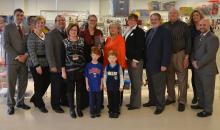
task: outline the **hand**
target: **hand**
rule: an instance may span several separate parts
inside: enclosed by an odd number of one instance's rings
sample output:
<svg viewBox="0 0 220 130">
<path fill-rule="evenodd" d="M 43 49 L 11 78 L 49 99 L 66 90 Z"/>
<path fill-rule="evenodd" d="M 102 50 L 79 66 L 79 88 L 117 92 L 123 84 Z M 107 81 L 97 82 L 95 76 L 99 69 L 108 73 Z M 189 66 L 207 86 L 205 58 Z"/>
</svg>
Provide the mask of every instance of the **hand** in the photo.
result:
<svg viewBox="0 0 220 130">
<path fill-rule="evenodd" d="M 120 87 L 119 90 L 121 93 L 123 91 L 123 87 Z"/>
<path fill-rule="evenodd" d="M 86 86 L 87 91 L 89 92 L 90 90 L 89 86 Z"/>
<path fill-rule="evenodd" d="M 15 58 L 17 60 L 22 63 L 25 63 L 27 58 L 27 55 L 23 54 L 25 55 L 20 55 Z"/>
<path fill-rule="evenodd" d="M 36 67 L 36 70 L 39 75 L 41 75 L 43 73 L 42 70 L 41 66 L 37 66 L 39 67 Z"/>
<path fill-rule="evenodd" d="M 188 68 L 189 64 L 189 62 L 188 57 L 185 57 L 183 63 L 183 65 L 184 69 Z"/>
<path fill-rule="evenodd" d="M 131 66 L 136 69 L 137 67 L 137 62 L 132 61 Z"/>
<path fill-rule="evenodd" d="M 67 75 L 65 71 L 62 71 L 62 78 L 66 80 L 67 79 Z"/>
<path fill-rule="evenodd" d="M 57 68 L 55 67 L 51 67 L 50 71 L 56 73 L 57 72 Z"/>
<path fill-rule="evenodd" d="M 192 64 L 195 69 L 198 69 L 199 68 L 197 64 L 197 61 L 193 61 Z"/>
<path fill-rule="evenodd" d="M 167 67 L 163 66 L 161 66 L 161 72 L 163 72 L 167 70 Z"/>
</svg>

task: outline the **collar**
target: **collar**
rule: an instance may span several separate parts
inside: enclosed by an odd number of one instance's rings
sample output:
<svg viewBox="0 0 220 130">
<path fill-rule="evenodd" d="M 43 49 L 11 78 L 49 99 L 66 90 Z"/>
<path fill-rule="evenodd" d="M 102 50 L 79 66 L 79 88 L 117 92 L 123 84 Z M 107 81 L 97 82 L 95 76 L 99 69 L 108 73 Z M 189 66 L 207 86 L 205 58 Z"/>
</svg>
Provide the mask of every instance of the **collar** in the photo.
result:
<svg viewBox="0 0 220 130">
<path fill-rule="evenodd" d="M 137 28 L 137 25 L 136 25 L 132 27 L 131 30 L 133 30 Z"/>
<path fill-rule="evenodd" d="M 210 31 L 210 30 L 204 33 L 201 33 L 202 36 L 206 36 Z"/>
<path fill-rule="evenodd" d="M 18 24 L 15 22 L 16 27 L 20 26 L 22 29 L 23 25 L 22 23 L 20 24 Z"/>
</svg>

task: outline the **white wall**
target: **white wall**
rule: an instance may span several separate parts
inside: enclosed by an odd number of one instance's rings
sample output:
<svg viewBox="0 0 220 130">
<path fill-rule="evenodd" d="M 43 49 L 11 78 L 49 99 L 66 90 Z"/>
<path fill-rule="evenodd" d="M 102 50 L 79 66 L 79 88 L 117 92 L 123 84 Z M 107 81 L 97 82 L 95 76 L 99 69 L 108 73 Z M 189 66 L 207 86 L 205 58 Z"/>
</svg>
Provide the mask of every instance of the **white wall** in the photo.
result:
<svg viewBox="0 0 220 130">
<path fill-rule="evenodd" d="M 4 0 L 0 0 L 0 14 L 2 14 L 9 15 L 13 13 L 14 9 L 18 8 L 22 8 L 25 12 L 26 15 L 38 15 L 40 14 L 40 10 L 56 10 L 56 0 Z M 58 1 L 57 8 L 59 10 L 64 10 L 83 11 L 90 11 L 90 13 L 99 15 L 99 1 L 101 0 L 57 0 Z"/>
</svg>

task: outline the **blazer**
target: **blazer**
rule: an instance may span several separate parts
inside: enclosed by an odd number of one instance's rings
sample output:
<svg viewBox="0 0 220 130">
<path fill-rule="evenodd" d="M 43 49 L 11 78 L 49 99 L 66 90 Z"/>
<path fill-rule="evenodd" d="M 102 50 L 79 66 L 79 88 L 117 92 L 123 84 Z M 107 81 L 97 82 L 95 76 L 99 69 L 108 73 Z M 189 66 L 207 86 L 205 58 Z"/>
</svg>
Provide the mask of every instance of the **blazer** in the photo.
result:
<svg viewBox="0 0 220 130">
<path fill-rule="evenodd" d="M 144 49 L 145 37 L 145 33 L 142 29 L 137 26 L 136 29 L 135 29 L 130 33 L 126 39 L 125 43 L 126 49 L 126 58 L 129 60 L 135 60 L 139 61 L 143 59 L 144 59 Z"/>
<path fill-rule="evenodd" d="M 205 36 L 200 35 L 195 38 L 193 53 L 193 60 L 197 61 L 197 64 L 199 68 L 198 71 L 196 68 L 196 72 L 197 71 L 203 74 L 210 75 L 214 75 L 218 73 L 218 71 L 216 61 L 216 56 L 219 46 L 219 40 L 217 36 L 213 33 L 212 32 L 208 32 Z"/>
<path fill-rule="evenodd" d="M 16 60 L 15 59 L 18 55 L 22 55 L 26 53 L 27 53 L 27 39 L 29 31 L 29 28 L 25 26 L 22 27 L 23 37 L 20 36 L 19 32 L 15 23 L 10 23 L 12 24 L 8 24 L 5 28 L 4 37 L 5 42 L 4 46 L 7 56 L 7 60 L 8 64 L 16 64 L 20 63 Z"/>
<path fill-rule="evenodd" d="M 28 55 L 29 53 L 28 63 L 29 67 L 37 67 L 39 66 L 44 67 L 48 67 L 48 62 L 46 58 L 45 44 L 45 40 L 40 39 L 34 32 L 30 34 L 29 34 L 27 43 Z"/>
<path fill-rule="evenodd" d="M 62 52 L 63 40 L 67 37 L 65 34 L 65 36 L 56 28 L 55 28 L 46 35 L 45 41 L 46 57 L 48 61 L 49 65 L 50 68 L 55 67 L 59 70 L 57 71 L 61 71 L 62 65 L 62 54 L 63 50 Z"/>
<path fill-rule="evenodd" d="M 151 28 L 146 34 L 145 51 L 146 68 L 148 73 L 153 74 L 159 73 L 161 70 L 161 66 L 168 67 L 168 66 L 170 62 L 172 51 L 172 43 L 171 34 L 167 29 L 162 26 L 159 26 L 153 37 L 151 41 L 148 40 L 149 32 L 153 30 Z"/>
</svg>

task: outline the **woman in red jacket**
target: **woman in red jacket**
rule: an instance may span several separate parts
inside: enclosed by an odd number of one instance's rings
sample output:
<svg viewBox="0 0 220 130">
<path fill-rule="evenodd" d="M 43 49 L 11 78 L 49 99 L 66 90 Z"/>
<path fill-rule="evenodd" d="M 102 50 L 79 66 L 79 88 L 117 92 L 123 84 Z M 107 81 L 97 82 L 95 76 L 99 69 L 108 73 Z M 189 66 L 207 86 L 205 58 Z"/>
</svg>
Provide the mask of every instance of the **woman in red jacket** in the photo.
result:
<svg viewBox="0 0 220 130">
<path fill-rule="evenodd" d="M 110 36 L 107 37 L 106 42 L 104 48 L 104 66 L 108 65 L 108 54 L 110 50 L 112 50 L 116 52 L 117 54 L 117 60 L 118 64 L 122 67 L 123 71 L 126 67 L 125 52 L 125 41 L 121 34 L 121 28 L 119 23 L 111 23 L 109 26 L 109 28 Z M 122 105 L 123 99 L 123 90 L 121 93 L 121 98 L 120 105 Z"/>
</svg>

